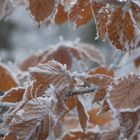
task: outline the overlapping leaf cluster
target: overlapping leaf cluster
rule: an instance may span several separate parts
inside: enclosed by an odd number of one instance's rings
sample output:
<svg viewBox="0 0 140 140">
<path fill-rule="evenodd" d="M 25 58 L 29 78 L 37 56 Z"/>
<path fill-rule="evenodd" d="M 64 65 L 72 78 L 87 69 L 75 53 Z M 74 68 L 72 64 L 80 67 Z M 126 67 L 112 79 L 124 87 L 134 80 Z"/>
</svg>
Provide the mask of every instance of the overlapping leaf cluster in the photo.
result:
<svg viewBox="0 0 140 140">
<path fill-rule="evenodd" d="M 83 44 L 79 43 L 65 42 L 52 47 L 37 56 L 28 58 L 20 65 L 21 72 L 13 75 L 7 68 L 1 65 L 0 74 L 6 83 L 0 82 L 0 90 L 2 94 L 1 99 L 2 104 L 10 107 L 4 116 L 3 128 L 5 129 L 3 140 L 30 139 L 37 140 L 54 139 L 58 138 L 63 140 L 67 139 L 78 140 L 76 139 L 111 140 L 120 140 L 125 138 L 132 139 L 139 139 L 138 135 L 140 127 L 139 119 L 140 99 L 139 101 L 140 96 L 139 91 L 140 75 L 132 73 L 128 74 L 120 78 L 114 78 L 114 69 L 105 66 L 105 60 L 102 53 L 97 49 L 92 48 L 92 53 L 89 51 L 91 46 L 84 44 L 88 50 L 83 50 Z M 97 63 L 100 65 L 90 70 L 90 65 L 86 63 L 87 70 L 83 70 L 81 74 L 79 67 L 77 67 L 77 72 L 72 72 L 72 67 L 75 63 L 81 65 L 82 58 L 92 60 L 92 64 Z M 63 61 L 66 65 L 61 64 L 63 56 L 61 52 L 70 54 Z M 49 60 L 49 56 L 56 60 Z M 77 61 L 71 61 L 73 57 Z M 81 95 L 85 93 L 88 95 Z M 80 47 L 82 49 L 76 49 Z M 25 61 L 27 64 L 25 67 Z"/>
</svg>

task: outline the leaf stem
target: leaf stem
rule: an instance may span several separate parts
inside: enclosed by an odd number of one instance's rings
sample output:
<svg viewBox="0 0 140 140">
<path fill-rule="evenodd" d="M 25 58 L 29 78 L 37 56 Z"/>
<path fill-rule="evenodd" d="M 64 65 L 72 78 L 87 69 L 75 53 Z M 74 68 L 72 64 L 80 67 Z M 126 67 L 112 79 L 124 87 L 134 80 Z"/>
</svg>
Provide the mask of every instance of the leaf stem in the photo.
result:
<svg viewBox="0 0 140 140">
<path fill-rule="evenodd" d="M 98 89 L 98 87 L 97 86 L 93 86 L 93 87 L 84 88 L 80 89 L 76 89 L 68 92 L 68 93 L 65 95 L 69 97 L 70 96 L 78 95 L 91 93 L 91 92 L 95 93 Z"/>
</svg>

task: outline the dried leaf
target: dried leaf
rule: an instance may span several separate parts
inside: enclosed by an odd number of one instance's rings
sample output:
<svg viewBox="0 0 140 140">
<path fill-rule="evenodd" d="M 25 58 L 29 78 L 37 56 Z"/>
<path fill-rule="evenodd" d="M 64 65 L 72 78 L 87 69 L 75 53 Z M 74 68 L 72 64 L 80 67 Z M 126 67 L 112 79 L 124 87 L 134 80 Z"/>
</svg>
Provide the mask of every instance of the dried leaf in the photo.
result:
<svg viewBox="0 0 140 140">
<path fill-rule="evenodd" d="M 4 92 L 10 89 L 11 88 L 18 86 L 17 85 L 16 81 L 15 80 L 12 76 L 10 72 L 7 68 L 2 65 L 0 65 L 0 80 L 1 78 L 0 83 L 0 92 Z"/>
<path fill-rule="evenodd" d="M 90 126 L 95 126 L 96 125 L 103 126 L 108 123 L 112 121 L 112 117 L 111 112 L 105 112 L 103 115 L 99 116 L 97 114 L 99 111 L 99 109 L 93 109 L 89 111 L 88 112 L 89 116 L 89 120 Z"/>
<path fill-rule="evenodd" d="M 101 66 L 97 67 L 94 69 L 89 70 L 88 73 L 89 74 L 102 74 L 107 75 L 113 77 L 114 77 L 115 74 L 114 70 L 109 68 L 105 66 Z"/>
<path fill-rule="evenodd" d="M 99 134 L 93 133 L 95 132 L 90 131 L 86 133 L 84 133 L 80 131 L 72 131 L 68 133 L 63 137 L 63 139 L 61 140 L 79 140 L 77 139 L 85 140 L 89 139 L 87 140 L 97 140 L 98 139 L 99 140 L 100 137 Z"/>
<path fill-rule="evenodd" d="M 6 92 L 5 93 L 1 98 L 1 101 L 4 102 L 18 102 L 22 100 L 25 89 L 26 88 L 19 87 L 15 87 L 17 88 L 12 88 Z"/>
<path fill-rule="evenodd" d="M 125 137 L 129 138 L 129 137 L 133 132 L 134 131 L 136 130 L 134 129 L 136 125 L 138 122 L 138 118 L 137 113 L 133 112 L 123 112 L 125 113 L 120 113 L 119 118 L 121 131 L 122 131 Z"/>
<path fill-rule="evenodd" d="M 40 1 L 36 0 L 29 0 L 29 9 L 31 13 L 34 17 L 37 22 L 40 23 L 47 19 L 50 15 L 51 16 L 54 10 L 55 2 L 54 0 L 40 0 L 42 1 L 38 0 Z"/>
<path fill-rule="evenodd" d="M 79 26 L 85 24 L 90 21 L 93 17 L 92 4 L 93 3 L 89 1 L 91 0 L 85 0 L 87 1 L 83 0 L 78 0 L 76 4 L 70 9 L 69 15 L 70 21 L 74 22 L 76 26 Z"/>
<path fill-rule="evenodd" d="M 99 4 L 100 4 L 98 7 L 96 6 L 97 8 L 96 9 L 94 5 L 94 8 L 93 7 L 94 11 L 96 25 L 98 36 L 102 38 L 103 39 L 105 39 L 106 35 L 108 22 L 109 21 L 109 17 L 110 11 L 109 13 L 109 8 L 107 8 L 105 4 L 102 3 L 98 3 Z M 97 5 L 97 3 L 96 3 L 95 5 Z"/>
<path fill-rule="evenodd" d="M 53 125 L 54 121 L 54 120 L 53 116 L 49 110 L 49 106 L 50 106 L 48 102 L 49 100 L 49 98 L 38 97 L 38 98 L 31 100 L 26 104 L 23 107 L 23 108 L 16 112 L 16 113 L 11 121 L 8 125 L 8 134 L 6 135 L 4 140 L 12 134 L 10 133 L 15 133 L 17 139 L 30 139 L 32 140 L 45 139 L 47 138 Z"/>
<path fill-rule="evenodd" d="M 88 116 L 86 112 L 85 111 L 84 107 L 78 98 L 77 103 L 77 109 L 79 117 L 79 119 L 81 126 L 84 132 L 85 131 L 86 131 L 88 120 Z"/>
<path fill-rule="evenodd" d="M 117 7 L 112 15 L 112 21 L 109 23 L 108 28 L 108 36 L 113 45 L 114 45 L 119 49 L 128 51 L 134 49 L 136 46 L 137 48 L 138 38 L 138 28 L 136 24 L 136 22 L 133 17 L 131 12 L 129 11 L 125 11 L 121 8 L 123 7 L 119 7 L 118 9 Z"/>
<path fill-rule="evenodd" d="M 108 89 L 108 96 L 109 96 L 107 100 L 112 110 L 114 108 L 119 111 L 128 111 L 132 112 L 138 110 L 140 107 L 140 97 L 139 93 L 140 83 L 140 76 L 137 74 L 127 74 L 127 75 L 117 79 L 114 79 L 111 86 Z"/>
<path fill-rule="evenodd" d="M 93 74 L 95 75 L 90 75 L 80 76 L 80 79 L 90 84 L 94 84 L 100 86 L 100 87 L 109 86 L 107 85 L 111 84 L 112 80 L 112 78 L 113 77 L 102 74 Z"/>
<path fill-rule="evenodd" d="M 119 136 L 120 132 L 117 128 L 116 130 L 108 131 L 110 132 L 106 131 L 107 132 L 90 131 L 90 130 L 86 133 L 76 130 L 74 132 L 74 130 L 70 132 L 65 134 L 63 138 L 63 140 L 79 140 L 77 139 L 84 140 L 88 140 L 86 139 L 91 140 L 119 140 Z"/>
<path fill-rule="evenodd" d="M 29 67 L 36 66 L 40 63 L 45 63 L 49 61 L 50 60 L 55 60 L 63 64 L 66 64 L 69 70 L 75 70 L 79 71 L 79 68 L 81 71 L 81 67 L 90 66 L 90 64 L 86 62 L 91 61 L 93 65 L 93 63 L 97 64 L 104 63 L 105 61 L 105 59 L 102 53 L 98 49 L 93 46 L 86 44 L 82 43 L 68 42 L 64 42 L 59 44 L 58 44 L 55 46 L 53 46 L 48 49 L 42 53 L 38 55 L 33 55 L 28 58 L 24 60 L 20 67 L 21 67 L 22 70 L 27 70 Z M 76 64 L 76 68 L 74 67 Z"/>
<path fill-rule="evenodd" d="M 57 88 L 58 92 L 61 91 L 65 92 L 65 93 L 69 91 L 71 90 L 69 89 L 72 89 L 74 85 L 73 86 L 73 81 L 72 77 L 70 73 L 66 68 L 66 67 L 61 64 L 58 62 L 51 60 L 53 61 L 49 61 L 45 64 L 41 64 L 36 67 L 32 68 L 30 68 L 30 73 L 33 79 L 34 79 L 39 83 L 47 87 L 48 87 L 52 84 Z"/>
</svg>

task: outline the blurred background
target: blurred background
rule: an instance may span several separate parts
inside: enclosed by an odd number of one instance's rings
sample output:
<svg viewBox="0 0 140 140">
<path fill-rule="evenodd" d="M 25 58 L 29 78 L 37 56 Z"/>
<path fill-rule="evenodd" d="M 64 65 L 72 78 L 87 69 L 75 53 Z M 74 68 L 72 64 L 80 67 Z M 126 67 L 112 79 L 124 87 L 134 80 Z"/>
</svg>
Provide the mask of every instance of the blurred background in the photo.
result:
<svg viewBox="0 0 140 140">
<path fill-rule="evenodd" d="M 92 44 L 101 50 L 105 55 L 108 62 L 108 64 L 111 60 L 112 55 L 114 51 L 113 47 L 110 46 L 108 42 L 103 42 L 101 39 L 95 40 L 96 36 L 96 30 L 94 20 L 93 20 L 86 24 L 76 29 L 74 29 L 73 25 L 66 23 L 60 26 L 54 25 L 52 25 L 48 27 L 42 27 L 37 29 L 32 18 L 29 14 L 25 7 L 21 5 L 22 6 L 16 6 L 13 11 L 11 15 L 7 18 L 0 21 L 0 58 L 1 62 L 8 63 L 10 62 L 19 63 L 28 56 L 34 53 L 37 53 L 46 49 L 49 45 L 53 45 L 63 40 L 66 41 L 68 40 L 75 41 L 81 40 L 79 41 Z"/>
</svg>

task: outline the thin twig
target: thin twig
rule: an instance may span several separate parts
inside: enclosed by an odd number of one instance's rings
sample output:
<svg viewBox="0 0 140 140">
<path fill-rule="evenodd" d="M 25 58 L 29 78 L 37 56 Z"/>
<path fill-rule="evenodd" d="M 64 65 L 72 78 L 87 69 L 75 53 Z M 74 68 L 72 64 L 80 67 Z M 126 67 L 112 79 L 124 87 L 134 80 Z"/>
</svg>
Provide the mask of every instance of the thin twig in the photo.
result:
<svg viewBox="0 0 140 140">
<path fill-rule="evenodd" d="M 67 93 L 66 96 L 71 96 L 76 95 L 87 94 L 93 92 L 95 93 L 98 89 L 98 87 L 96 86 L 92 86 L 94 87 L 85 88 L 73 90 Z"/>
</svg>

